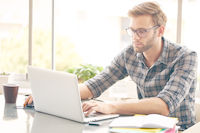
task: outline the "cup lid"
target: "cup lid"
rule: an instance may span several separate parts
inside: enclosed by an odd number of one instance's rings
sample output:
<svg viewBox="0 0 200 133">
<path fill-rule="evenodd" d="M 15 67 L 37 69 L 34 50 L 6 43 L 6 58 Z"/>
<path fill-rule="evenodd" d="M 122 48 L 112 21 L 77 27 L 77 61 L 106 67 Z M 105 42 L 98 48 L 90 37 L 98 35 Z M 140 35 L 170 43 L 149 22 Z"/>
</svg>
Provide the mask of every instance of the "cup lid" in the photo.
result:
<svg viewBox="0 0 200 133">
<path fill-rule="evenodd" d="M 3 84 L 3 86 L 10 87 L 19 87 L 19 85 L 14 83 L 5 83 L 7 84 Z"/>
</svg>

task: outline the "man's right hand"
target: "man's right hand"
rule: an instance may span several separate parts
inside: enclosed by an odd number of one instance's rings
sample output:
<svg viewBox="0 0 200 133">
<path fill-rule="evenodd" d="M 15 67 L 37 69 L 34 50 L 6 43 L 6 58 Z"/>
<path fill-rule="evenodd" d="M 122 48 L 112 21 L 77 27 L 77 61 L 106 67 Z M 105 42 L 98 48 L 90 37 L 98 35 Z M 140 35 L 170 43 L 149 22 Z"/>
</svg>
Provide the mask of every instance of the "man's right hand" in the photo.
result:
<svg viewBox="0 0 200 133">
<path fill-rule="evenodd" d="M 25 100 L 24 104 L 24 108 L 27 104 L 31 104 L 33 102 L 33 98 L 34 97 L 30 96 Z"/>
</svg>

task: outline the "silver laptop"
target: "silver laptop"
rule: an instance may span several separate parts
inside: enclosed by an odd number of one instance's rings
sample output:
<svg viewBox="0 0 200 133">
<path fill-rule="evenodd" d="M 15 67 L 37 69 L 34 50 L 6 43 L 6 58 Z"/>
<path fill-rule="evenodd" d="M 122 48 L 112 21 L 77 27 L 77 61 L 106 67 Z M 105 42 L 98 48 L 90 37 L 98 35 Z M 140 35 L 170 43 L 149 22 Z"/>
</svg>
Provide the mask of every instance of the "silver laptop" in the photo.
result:
<svg viewBox="0 0 200 133">
<path fill-rule="evenodd" d="M 34 102 L 35 110 L 37 111 L 46 113 L 76 121 L 81 122 L 99 121 L 100 120 L 112 118 L 120 116 L 118 114 L 106 115 L 100 114 L 102 115 L 95 115 L 87 117 L 86 118 L 82 109 L 82 105 L 79 91 L 78 86 L 78 82 L 77 77 L 76 75 L 65 72 L 49 70 L 50 69 L 44 69 L 31 66 L 28 66 L 28 74 L 31 86 L 32 94 Z"/>
</svg>

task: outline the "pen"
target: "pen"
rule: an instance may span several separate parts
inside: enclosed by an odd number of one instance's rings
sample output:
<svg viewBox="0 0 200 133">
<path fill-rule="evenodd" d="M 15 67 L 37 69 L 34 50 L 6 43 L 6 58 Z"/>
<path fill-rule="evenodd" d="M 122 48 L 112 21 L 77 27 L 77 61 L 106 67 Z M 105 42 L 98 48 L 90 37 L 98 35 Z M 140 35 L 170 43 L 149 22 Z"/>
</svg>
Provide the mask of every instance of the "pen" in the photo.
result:
<svg viewBox="0 0 200 133">
<path fill-rule="evenodd" d="M 94 126 L 100 126 L 100 123 L 94 122 L 89 122 L 89 125 Z"/>
</svg>

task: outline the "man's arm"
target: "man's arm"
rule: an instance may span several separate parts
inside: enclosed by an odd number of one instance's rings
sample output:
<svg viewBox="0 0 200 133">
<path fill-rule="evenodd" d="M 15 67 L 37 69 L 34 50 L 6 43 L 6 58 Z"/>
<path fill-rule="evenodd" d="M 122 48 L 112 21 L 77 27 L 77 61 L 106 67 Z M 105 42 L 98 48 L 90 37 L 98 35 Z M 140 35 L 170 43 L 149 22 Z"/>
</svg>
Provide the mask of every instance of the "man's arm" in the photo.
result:
<svg viewBox="0 0 200 133">
<path fill-rule="evenodd" d="M 113 108 L 113 113 L 120 114 L 126 114 L 130 115 L 135 114 L 159 114 L 167 116 L 169 114 L 169 110 L 167 104 L 160 98 L 154 97 L 152 98 L 148 98 L 135 101 L 137 100 L 133 100 L 125 102 L 117 103 L 112 104 Z"/>
<path fill-rule="evenodd" d="M 88 87 L 84 84 L 80 84 L 79 87 L 81 99 L 89 99 L 93 97 L 93 95 Z"/>
<path fill-rule="evenodd" d="M 159 114 L 167 116 L 169 114 L 169 110 L 167 104 L 160 98 L 155 97 L 151 98 L 148 98 L 140 100 L 132 100 L 119 102 L 111 103 L 106 103 L 95 101 L 91 101 L 83 103 L 83 111 L 86 112 L 86 116 L 90 114 L 90 113 L 94 111 L 106 114 L 123 114 L 127 115 L 140 114 Z"/>
<path fill-rule="evenodd" d="M 128 76 L 128 73 L 126 67 L 126 58 L 129 58 L 133 51 L 132 46 L 128 46 L 128 47 L 124 49 L 121 53 L 114 58 L 109 66 L 108 66 L 99 74 L 98 74 L 94 77 L 90 79 L 83 83 L 90 89 L 90 90 L 93 96 L 93 98 L 95 98 L 101 95 L 102 93 L 116 82 Z M 84 89 L 85 91 L 83 92 L 87 92 L 87 88 L 86 90 Z M 85 95 L 84 94 L 82 98 L 84 98 Z M 126 57 L 127 55 L 128 53 L 128 57 Z"/>
</svg>

